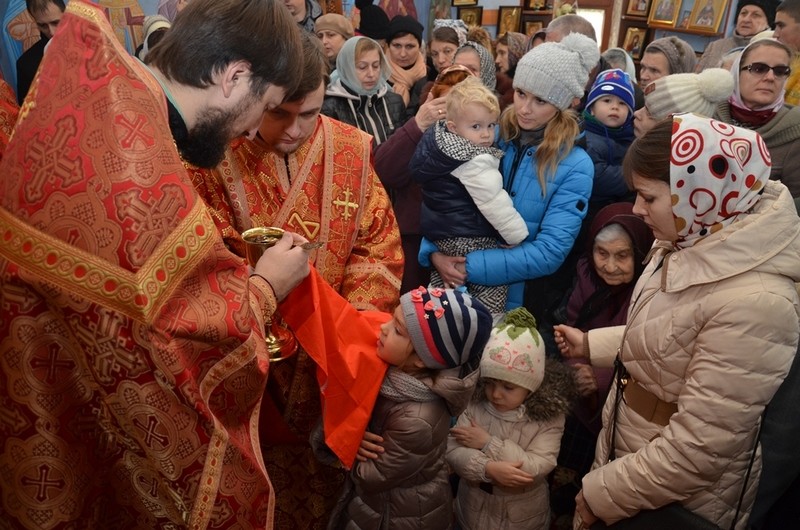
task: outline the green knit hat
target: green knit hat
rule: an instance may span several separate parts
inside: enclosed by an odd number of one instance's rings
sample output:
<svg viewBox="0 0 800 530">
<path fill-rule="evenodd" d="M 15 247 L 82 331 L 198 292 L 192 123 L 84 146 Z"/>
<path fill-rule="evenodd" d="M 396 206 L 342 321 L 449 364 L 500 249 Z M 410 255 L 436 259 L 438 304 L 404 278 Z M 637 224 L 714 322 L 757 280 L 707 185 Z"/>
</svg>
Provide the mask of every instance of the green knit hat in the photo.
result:
<svg viewBox="0 0 800 530">
<path fill-rule="evenodd" d="M 480 365 L 481 377 L 510 382 L 533 392 L 537 390 L 543 381 L 545 365 L 545 351 L 543 341 L 537 329 L 534 317 L 524 308 L 517 308 L 508 312 L 503 320 L 493 328 L 488 342 L 484 349 Z"/>
</svg>

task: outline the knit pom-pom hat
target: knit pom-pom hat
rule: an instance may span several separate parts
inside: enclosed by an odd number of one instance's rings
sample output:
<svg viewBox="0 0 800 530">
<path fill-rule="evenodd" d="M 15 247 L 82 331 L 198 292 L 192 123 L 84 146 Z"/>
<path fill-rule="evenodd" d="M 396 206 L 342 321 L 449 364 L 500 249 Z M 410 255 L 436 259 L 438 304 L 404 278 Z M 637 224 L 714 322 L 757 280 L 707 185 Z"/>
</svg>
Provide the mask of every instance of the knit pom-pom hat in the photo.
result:
<svg viewBox="0 0 800 530">
<path fill-rule="evenodd" d="M 563 110 L 570 107 L 574 98 L 582 98 L 589 78 L 589 73 L 598 63 L 600 55 L 596 42 L 581 34 L 573 32 L 563 38 L 561 42 L 546 42 L 527 52 L 518 62 L 512 87 L 527 91 Z"/>
<path fill-rule="evenodd" d="M 505 381 L 535 392 L 544 380 L 545 360 L 545 351 L 543 341 L 537 330 L 534 317 L 524 308 L 517 308 L 508 312 L 504 319 L 492 331 L 480 363 L 481 377 Z"/>
<path fill-rule="evenodd" d="M 613 95 L 618 97 L 628 106 L 630 115 L 632 115 L 635 109 L 634 88 L 629 75 L 625 72 L 619 69 L 612 69 L 601 72 L 597 77 L 587 97 L 585 108 L 590 109 L 593 103 L 604 96 L 609 95 Z"/>
<path fill-rule="evenodd" d="M 689 112 L 708 117 L 713 115 L 717 104 L 728 99 L 734 91 L 734 82 L 733 75 L 727 70 L 720 68 L 709 68 L 697 74 L 691 73 L 669 75 L 658 79 L 649 84 L 644 90 L 645 104 L 649 113 L 654 119 L 659 120 L 676 113 Z"/>
<path fill-rule="evenodd" d="M 400 301 L 405 320 L 407 330 L 415 351 L 427 368 L 437 370 L 472 364 L 473 370 L 478 363 L 492 329 L 492 316 L 486 307 L 476 299 L 465 293 L 449 289 L 419 287 L 401 296 Z"/>
</svg>

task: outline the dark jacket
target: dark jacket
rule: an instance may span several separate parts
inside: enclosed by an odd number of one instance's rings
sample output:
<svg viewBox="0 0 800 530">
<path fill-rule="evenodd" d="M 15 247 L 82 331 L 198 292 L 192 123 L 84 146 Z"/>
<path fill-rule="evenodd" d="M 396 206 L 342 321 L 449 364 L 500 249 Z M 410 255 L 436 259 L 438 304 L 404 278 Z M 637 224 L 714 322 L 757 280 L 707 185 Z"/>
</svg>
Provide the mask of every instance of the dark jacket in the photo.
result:
<svg viewBox="0 0 800 530">
<path fill-rule="evenodd" d="M 405 106 L 401 96 L 388 89 L 371 96 L 360 96 L 348 90 L 339 80 L 334 80 L 327 90 L 321 112 L 325 115 L 356 127 L 372 135 L 376 144 L 380 144 L 391 136 L 405 121 Z"/>
<path fill-rule="evenodd" d="M 16 65 L 17 71 L 17 101 L 21 105 L 29 90 L 43 57 L 44 49 L 49 39 L 42 37 L 37 43 L 32 46 L 21 55 L 17 61 Z"/>
<path fill-rule="evenodd" d="M 425 132 L 409 164 L 409 169 L 413 177 L 422 187 L 423 198 L 420 225 L 422 235 L 432 241 L 457 237 L 498 237 L 497 231 L 481 213 L 464 185 L 450 173 L 465 162 L 447 155 L 436 143 L 436 129 L 438 125 L 434 125 Z"/>
<path fill-rule="evenodd" d="M 601 134 L 587 128 L 585 131 L 586 151 L 594 163 L 594 179 L 590 203 L 597 209 L 612 203 L 627 199 L 631 192 L 629 190 L 622 174 L 622 161 L 633 139 L 633 134 L 628 138 L 615 138 L 608 134 Z"/>
</svg>

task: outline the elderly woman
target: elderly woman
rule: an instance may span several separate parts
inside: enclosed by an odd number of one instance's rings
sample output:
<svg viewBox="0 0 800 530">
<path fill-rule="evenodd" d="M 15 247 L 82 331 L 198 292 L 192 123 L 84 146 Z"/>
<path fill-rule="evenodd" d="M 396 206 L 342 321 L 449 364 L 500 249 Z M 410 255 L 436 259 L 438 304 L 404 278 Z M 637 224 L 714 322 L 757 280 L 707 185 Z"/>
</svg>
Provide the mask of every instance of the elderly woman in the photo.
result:
<svg viewBox="0 0 800 530">
<path fill-rule="evenodd" d="M 598 329 L 584 334 L 571 329 L 556 334 L 563 355 L 571 357 L 588 355 L 593 365 L 609 366 L 616 355 L 617 379 L 603 410 L 603 423 L 592 471 L 583 478 L 581 492 L 577 495 L 576 526 L 590 526 L 600 519 L 607 524 L 634 517 L 647 517 L 639 512 L 670 506 L 660 517 L 672 513 L 701 518 L 723 528 L 745 529 L 762 470 L 757 436 L 762 413 L 788 373 L 800 336 L 800 302 L 794 283 L 800 280 L 800 224 L 789 192 L 783 184 L 769 180 L 770 157 L 757 133 L 691 114 L 681 114 L 661 122 L 632 144 L 625 162 L 625 177 L 638 195 L 632 212 L 644 219 L 657 240 L 633 293 L 626 326 Z"/>
<path fill-rule="evenodd" d="M 633 204 L 626 202 L 609 204 L 600 210 L 591 222 L 584 254 L 577 262 L 577 282 L 567 301 L 565 311 L 559 310 L 558 318 L 566 324 L 554 327 L 562 333 L 567 326 L 572 326 L 584 332 L 598 328 L 625 324 L 633 289 L 643 270 L 643 261 L 653 243 L 653 235 L 643 220 L 632 213 Z M 574 513 L 574 496 L 580 489 L 580 480 L 590 469 L 594 455 L 596 442 L 601 426 L 599 411 L 605 401 L 614 370 L 607 367 L 593 367 L 584 360 L 573 361 L 576 371 L 575 376 L 581 397 L 574 406 L 571 415 L 567 416 L 564 434 L 558 458 L 558 465 L 568 472 L 555 474 L 553 484 L 553 503 L 554 516 Z M 560 477 L 570 477 L 566 484 Z"/>
<path fill-rule="evenodd" d="M 644 97 L 644 105 L 634 113 L 634 133 L 636 137 L 641 137 L 661 120 L 673 114 L 690 112 L 709 117 L 713 115 L 716 105 L 725 100 L 732 94 L 734 83 L 729 71 L 719 68 L 710 68 L 698 74 L 691 73 L 675 74 L 659 78 L 649 86 Z"/>
<path fill-rule="evenodd" d="M 494 91 L 496 84 L 495 67 L 494 60 L 488 49 L 479 43 L 472 41 L 467 41 L 464 45 L 457 50 L 454 60 L 454 64 L 459 64 L 468 68 L 475 76 L 479 77 L 485 86 Z"/>
<path fill-rule="evenodd" d="M 756 41 L 747 46 L 737 61 L 733 62 L 734 91 L 728 100 L 718 105 L 715 116 L 724 122 L 754 130 L 761 135 L 772 157 L 771 179 L 780 180 L 786 185 L 794 198 L 800 198 L 800 173 L 796 172 L 800 164 L 800 107 L 789 107 L 784 104 L 784 91 L 786 82 L 790 73 L 791 55 L 789 48 L 777 41 L 766 39 Z"/>
</svg>

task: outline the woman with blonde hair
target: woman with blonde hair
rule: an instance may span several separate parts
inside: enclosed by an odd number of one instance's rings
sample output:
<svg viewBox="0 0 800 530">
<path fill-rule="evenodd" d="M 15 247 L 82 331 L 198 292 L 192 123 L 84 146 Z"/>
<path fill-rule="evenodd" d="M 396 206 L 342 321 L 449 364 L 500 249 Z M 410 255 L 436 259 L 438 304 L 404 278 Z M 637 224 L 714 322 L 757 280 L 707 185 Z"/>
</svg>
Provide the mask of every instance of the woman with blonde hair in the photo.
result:
<svg viewBox="0 0 800 530">
<path fill-rule="evenodd" d="M 430 259 L 448 286 L 460 286 L 468 281 L 488 285 L 510 284 L 506 309 L 522 306 L 525 281 L 550 276 L 561 266 L 574 243 L 587 210 L 594 172 L 592 161 L 583 149 L 576 145 L 580 130 L 576 113 L 570 109 L 579 103 L 591 69 L 599 61 L 599 52 L 595 43 L 583 35 L 570 34 L 559 43 L 546 43 L 528 52 L 518 63 L 514 81 L 514 103 L 501 114 L 498 146 L 504 153 L 500 168 L 504 178 L 504 187 L 511 197 L 515 207 L 525 220 L 529 230 L 528 238 L 514 248 L 491 249 L 471 252 L 465 257 L 451 257 L 438 252 L 425 241 L 420 257 L 424 265 Z M 529 307 L 539 320 L 536 307 Z"/>
</svg>

